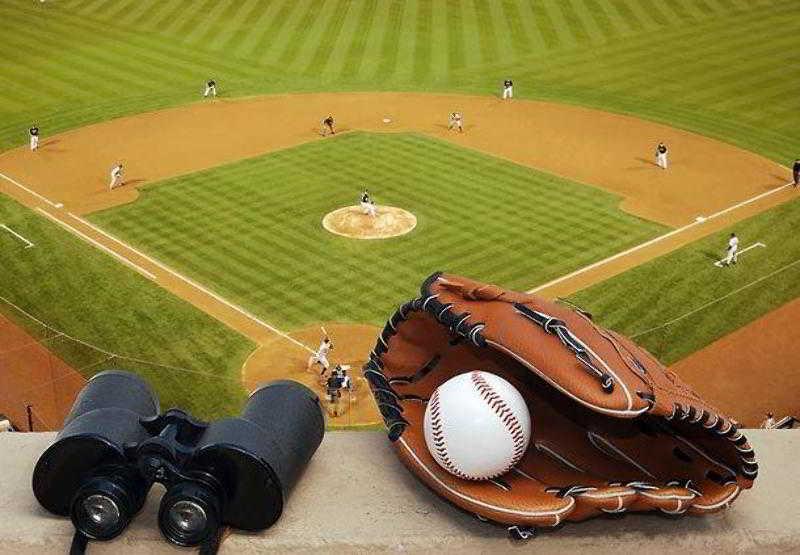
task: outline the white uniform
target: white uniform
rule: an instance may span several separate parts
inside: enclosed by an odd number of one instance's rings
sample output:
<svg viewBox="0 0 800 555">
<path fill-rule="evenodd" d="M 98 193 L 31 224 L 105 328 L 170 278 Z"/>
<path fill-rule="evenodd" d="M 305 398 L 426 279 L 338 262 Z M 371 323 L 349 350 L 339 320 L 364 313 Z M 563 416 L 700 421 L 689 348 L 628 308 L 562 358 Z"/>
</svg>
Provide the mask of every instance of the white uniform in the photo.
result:
<svg viewBox="0 0 800 555">
<path fill-rule="evenodd" d="M 360 205 L 363 213 L 371 217 L 377 217 L 377 212 L 376 205 L 367 192 L 364 192 L 361 198 Z"/>
<path fill-rule="evenodd" d="M 30 150 L 33 151 L 37 150 L 39 145 L 39 131 L 38 127 L 34 126 L 35 127 L 30 128 L 29 132 L 30 136 Z"/>
<path fill-rule="evenodd" d="M 209 80 L 206 84 L 206 85 L 203 97 L 208 97 L 210 94 L 214 99 L 216 96 L 216 85 L 214 80 Z"/>
<path fill-rule="evenodd" d="M 313 364 L 320 364 L 324 370 L 329 369 L 330 365 L 327 357 L 332 347 L 332 342 L 328 340 L 323 340 L 320 344 L 317 351 L 309 357 L 308 365 L 309 369 Z"/>
<path fill-rule="evenodd" d="M 110 178 L 109 189 L 112 189 L 117 186 L 121 183 L 123 170 L 122 165 L 117 165 L 113 167 L 110 173 Z"/>
<path fill-rule="evenodd" d="M 773 416 L 768 416 L 761 424 L 761 428 L 764 429 L 773 429 L 775 426 L 775 420 Z"/>
<path fill-rule="evenodd" d="M 659 144 L 656 150 L 656 162 L 659 167 L 663 169 L 667 169 L 668 165 L 668 150 L 665 145 Z"/>
<path fill-rule="evenodd" d="M 463 115 L 459 112 L 452 112 L 449 117 L 449 121 L 448 130 L 451 130 L 455 128 L 459 130 L 459 132 L 463 132 Z"/>
<path fill-rule="evenodd" d="M 509 79 L 505 79 L 503 86 L 503 90 L 502 99 L 508 99 L 513 98 L 513 82 Z"/>
<path fill-rule="evenodd" d="M 725 265 L 735 264 L 737 261 L 738 245 L 739 241 L 738 237 L 734 236 L 729 239 L 728 248 L 728 253 L 725 261 Z"/>
</svg>

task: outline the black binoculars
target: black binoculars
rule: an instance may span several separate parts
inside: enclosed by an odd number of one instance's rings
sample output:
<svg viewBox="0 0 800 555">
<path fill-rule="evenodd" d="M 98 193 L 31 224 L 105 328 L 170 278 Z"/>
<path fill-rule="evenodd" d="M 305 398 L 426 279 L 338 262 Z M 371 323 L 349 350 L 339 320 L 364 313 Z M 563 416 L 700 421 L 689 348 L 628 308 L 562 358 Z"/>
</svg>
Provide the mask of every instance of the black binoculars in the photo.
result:
<svg viewBox="0 0 800 555">
<path fill-rule="evenodd" d="M 89 540 L 110 540 L 122 532 L 144 504 L 149 489 L 156 481 L 167 488 L 161 501 L 158 518 L 160 531 L 170 541 L 181 546 L 201 546 L 202 552 L 216 553 L 224 525 L 253 532 L 267 528 L 279 519 L 288 494 L 320 444 L 324 434 L 324 418 L 318 397 L 304 385 L 286 379 L 265 384 L 251 395 L 239 418 L 228 418 L 209 423 L 199 421 L 177 408 L 161 413 L 158 400 L 146 382 L 130 372 L 108 371 L 95 375 L 80 392 L 55 441 L 39 459 L 33 474 L 33 491 L 40 504 L 52 513 L 71 517 L 76 530 L 71 552 L 82 553 Z"/>
</svg>

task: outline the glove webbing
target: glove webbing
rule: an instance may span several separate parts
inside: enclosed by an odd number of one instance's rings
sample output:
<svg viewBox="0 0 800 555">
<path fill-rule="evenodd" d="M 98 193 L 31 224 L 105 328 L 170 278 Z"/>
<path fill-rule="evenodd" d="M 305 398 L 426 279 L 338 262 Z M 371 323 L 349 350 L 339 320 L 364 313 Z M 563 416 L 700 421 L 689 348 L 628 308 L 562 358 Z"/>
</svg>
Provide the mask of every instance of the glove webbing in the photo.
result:
<svg viewBox="0 0 800 555">
<path fill-rule="evenodd" d="M 589 352 L 584 343 L 577 338 L 568 328 L 564 321 L 534 310 L 520 303 L 513 303 L 515 310 L 524 317 L 537 324 L 546 332 L 552 335 L 556 335 L 565 346 L 575 354 L 576 358 L 589 372 L 600 380 L 603 391 L 608 394 L 614 391 L 614 382 L 612 377 L 598 368 L 592 361 Z"/>
</svg>

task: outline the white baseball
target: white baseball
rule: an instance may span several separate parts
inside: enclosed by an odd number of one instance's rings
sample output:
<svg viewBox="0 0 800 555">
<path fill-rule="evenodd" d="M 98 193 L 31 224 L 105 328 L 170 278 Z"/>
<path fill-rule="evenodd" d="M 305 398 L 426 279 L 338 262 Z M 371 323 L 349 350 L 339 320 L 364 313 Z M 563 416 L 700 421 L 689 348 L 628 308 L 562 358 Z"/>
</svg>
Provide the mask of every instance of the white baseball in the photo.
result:
<svg viewBox="0 0 800 555">
<path fill-rule="evenodd" d="M 531 435 L 531 420 L 529 411 L 521 394 L 506 380 L 496 375 L 481 371 L 471 371 L 454 377 L 438 387 L 431 397 L 427 405 L 424 418 L 424 431 L 427 447 L 438 464 L 457 477 L 470 480 L 484 480 L 499 476 L 507 472 L 519 461 L 526 451 Z"/>
</svg>

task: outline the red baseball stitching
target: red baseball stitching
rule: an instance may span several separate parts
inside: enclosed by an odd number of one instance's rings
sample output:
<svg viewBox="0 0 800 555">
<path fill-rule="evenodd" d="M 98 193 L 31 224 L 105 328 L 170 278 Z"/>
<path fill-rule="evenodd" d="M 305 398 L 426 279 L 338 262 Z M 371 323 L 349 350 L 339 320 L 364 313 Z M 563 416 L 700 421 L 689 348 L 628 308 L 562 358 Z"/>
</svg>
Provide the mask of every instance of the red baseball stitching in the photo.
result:
<svg viewBox="0 0 800 555">
<path fill-rule="evenodd" d="M 469 479 L 471 478 L 462 472 L 449 457 L 442 427 L 440 401 L 437 389 L 432 396 L 429 402 L 431 421 L 431 433 L 434 445 L 435 454 L 438 462 L 454 475 L 463 479 Z"/>
<path fill-rule="evenodd" d="M 522 425 L 500 395 L 491 386 L 479 372 L 470 372 L 470 378 L 472 383 L 482 397 L 498 416 L 511 436 L 514 443 L 514 448 L 512 460 L 518 460 L 524 454 L 525 448 L 525 435 Z"/>
</svg>

